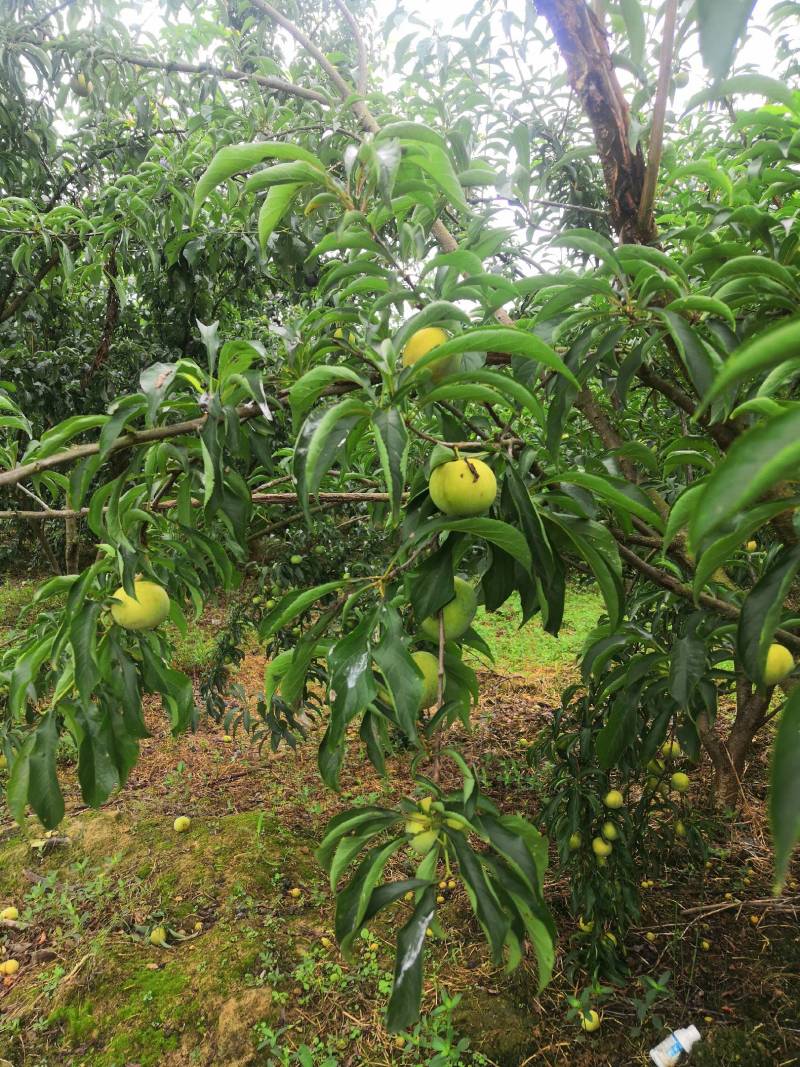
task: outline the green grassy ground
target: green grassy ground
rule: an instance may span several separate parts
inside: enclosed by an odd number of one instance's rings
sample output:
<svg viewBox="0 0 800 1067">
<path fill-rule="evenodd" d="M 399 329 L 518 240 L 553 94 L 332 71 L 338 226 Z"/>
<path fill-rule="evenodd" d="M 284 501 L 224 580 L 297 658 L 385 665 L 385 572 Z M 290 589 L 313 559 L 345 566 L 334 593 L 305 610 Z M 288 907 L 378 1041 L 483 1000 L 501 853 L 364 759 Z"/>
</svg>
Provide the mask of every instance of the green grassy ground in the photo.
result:
<svg viewBox="0 0 800 1067">
<path fill-rule="evenodd" d="M 516 595 L 494 613 L 487 613 L 483 608 L 479 609 L 475 624 L 492 649 L 495 657 L 495 669 L 500 672 L 527 675 L 542 667 L 566 668 L 574 665 L 588 635 L 596 625 L 603 608 L 602 601 L 594 590 L 570 589 L 568 593 L 562 627 L 557 638 L 543 631 L 540 617 L 536 616 L 521 628 L 519 603 Z"/>
</svg>

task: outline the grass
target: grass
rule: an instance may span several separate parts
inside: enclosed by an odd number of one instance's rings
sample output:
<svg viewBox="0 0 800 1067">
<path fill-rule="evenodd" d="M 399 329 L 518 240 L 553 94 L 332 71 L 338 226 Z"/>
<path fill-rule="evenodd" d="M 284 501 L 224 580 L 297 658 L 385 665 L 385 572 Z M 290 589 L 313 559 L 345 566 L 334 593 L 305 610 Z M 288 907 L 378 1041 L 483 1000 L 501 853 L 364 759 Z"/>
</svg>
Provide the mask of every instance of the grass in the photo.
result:
<svg viewBox="0 0 800 1067">
<path fill-rule="evenodd" d="M 518 595 L 512 597 L 494 613 L 488 613 L 481 606 L 475 621 L 476 626 L 492 649 L 495 657 L 494 669 L 500 672 L 527 675 L 534 674 L 538 668 L 567 668 L 573 666 L 588 636 L 597 623 L 600 615 L 604 609 L 602 601 L 594 590 L 572 589 L 568 593 L 562 627 L 557 638 L 545 632 L 538 615 L 520 629 L 521 616 Z"/>
</svg>

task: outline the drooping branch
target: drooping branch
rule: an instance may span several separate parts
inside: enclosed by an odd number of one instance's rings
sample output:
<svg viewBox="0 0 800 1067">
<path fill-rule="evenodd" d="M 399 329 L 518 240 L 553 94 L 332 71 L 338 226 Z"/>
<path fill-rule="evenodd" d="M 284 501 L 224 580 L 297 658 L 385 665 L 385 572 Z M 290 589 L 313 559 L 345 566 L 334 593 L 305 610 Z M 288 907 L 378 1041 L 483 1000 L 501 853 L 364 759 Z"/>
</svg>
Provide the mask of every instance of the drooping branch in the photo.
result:
<svg viewBox="0 0 800 1067">
<path fill-rule="evenodd" d="M 606 36 L 595 14 L 584 0 L 536 0 L 536 8 L 547 19 L 567 68 L 570 84 L 578 97 L 593 129 L 607 188 L 611 223 L 624 243 L 651 243 L 655 237 L 655 226 L 651 211 L 641 222 L 639 216 L 645 177 L 645 165 L 641 147 L 631 148 L 629 108 L 615 72 Z"/>
<path fill-rule="evenodd" d="M 624 542 L 616 540 L 621 557 L 637 570 L 662 588 L 695 604 L 695 598 L 692 589 L 668 573 L 642 559 L 639 555 L 627 547 Z M 696 602 L 728 618 L 738 620 L 741 611 L 736 605 L 709 594 L 699 593 Z M 777 629 L 776 635 L 782 643 L 796 652 L 800 652 L 800 636 L 783 629 Z"/>
<path fill-rule="evenodd" d="M 102 58 L 142 68 L 168 72 L 210 75 L 222 81 L 242 81 L 253 82 L 273 91 L 283 93 L 329 106 L 331 102 L 329 97 L 315 90 L 304 87 L 277 77 L 263 75 L 234 68 L 220 68 L 207 63 L 196 64 L 174 61 L 163 61 L 146 57 L 122 53 L 98 52 L 96 55 Z"/>
</svg>

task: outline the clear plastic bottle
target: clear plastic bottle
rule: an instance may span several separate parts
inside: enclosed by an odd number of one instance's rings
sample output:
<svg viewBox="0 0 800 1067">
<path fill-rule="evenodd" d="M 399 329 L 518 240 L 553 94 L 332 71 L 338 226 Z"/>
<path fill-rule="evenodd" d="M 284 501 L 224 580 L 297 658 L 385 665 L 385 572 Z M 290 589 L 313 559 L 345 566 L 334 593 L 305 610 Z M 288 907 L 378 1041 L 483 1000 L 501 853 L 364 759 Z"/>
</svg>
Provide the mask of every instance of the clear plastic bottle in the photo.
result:
<svg viewBox="0 0 800 1067">
<path fill-rule="evenodd" d="M 650 1051 L 650 1058 L 657 1067 L 674 1067 L 681 1062 L 684 1054 L 688 1057 L 694 1044 L 702 1037 L 696 1026 L 692 1025 L 688 1027 L 675 1030 Z"/>
</svg>

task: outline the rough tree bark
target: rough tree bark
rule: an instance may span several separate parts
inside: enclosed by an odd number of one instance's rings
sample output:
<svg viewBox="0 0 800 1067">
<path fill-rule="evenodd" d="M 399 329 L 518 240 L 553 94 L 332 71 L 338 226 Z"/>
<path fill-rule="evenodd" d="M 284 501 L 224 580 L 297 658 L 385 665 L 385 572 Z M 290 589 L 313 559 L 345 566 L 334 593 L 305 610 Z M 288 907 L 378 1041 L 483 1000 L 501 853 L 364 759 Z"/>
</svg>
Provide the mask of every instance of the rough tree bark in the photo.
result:
<svg viewBox="0 0 800 1067">
<path fill-rule="evenodd" d="M 732 808 L 737 806 L 741 793 L 746 761 L 755 735 L 765 722 L 773 691 L 753 686 L 743 672 L 737 670 L 736 683 L 736 717 L 725 738 L 717 728 L 717 723 L 711 724 L 705 713 L 698 717 L 697 726 L 704 746 L 708 752 L 714 769 L 715 791 L 717 802 L 724 807 Z"/>
<path fill-rule="evenodd" d="M 657 235 L 652 210 L 641 222 L 638 217 L 645 177 L 645 162 L 641 147 L 631 150 L 629 135 L 629 108 L 614 70 L 605 33 L 596 15 L 584 0 L 536 0 L 536 7 L 548 22 L 567 67 L 570 83 L 591 123 L 603 170 L 609 198 L 609 212 L 612 225 L 623 243 L 652 243 Z"/>
</svg>

